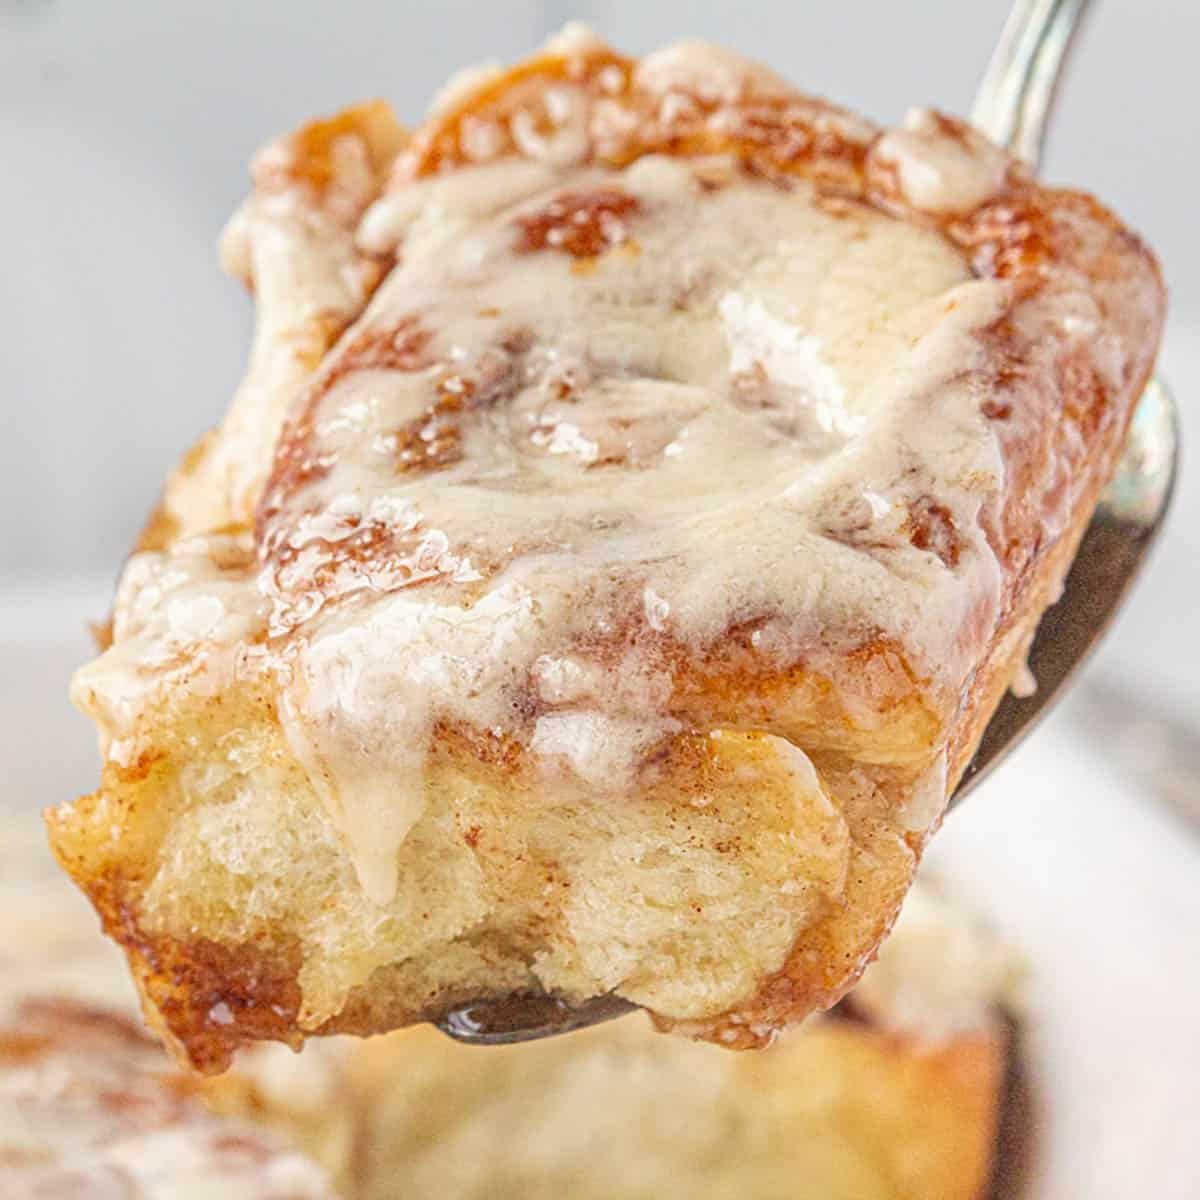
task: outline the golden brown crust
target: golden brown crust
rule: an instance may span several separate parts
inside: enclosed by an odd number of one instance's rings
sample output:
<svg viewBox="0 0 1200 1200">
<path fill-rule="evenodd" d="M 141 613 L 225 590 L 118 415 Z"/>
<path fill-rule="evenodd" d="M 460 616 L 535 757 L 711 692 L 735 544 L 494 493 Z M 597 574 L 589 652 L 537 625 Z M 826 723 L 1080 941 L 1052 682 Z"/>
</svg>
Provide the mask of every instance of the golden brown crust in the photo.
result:
<svg viewBox="0 0 1200 1200">
<path fill-rule="evenodd" d="M 983 1200 L 990 1180 L 1006 1066 L 1006 1037 L 998 1027 L 961 1032 L 939 1043 L 927 1043 L 853 1021 L 830 1020 L 790 1034 L 761 1055 L 733 1057 L 652 1037 L 632 1018 L 549 1044 L 479 1052 L 417 1030 L 366 1044 L 352 1062 L 365 1130 L 360 1153 L 363 1200 L 388 1200 L 400 1186 L 413 1195 L 441 1194 L 461 1200 L 562 1196 L 611 1198 L 644 1194 L 648 1186 L 660 1197 L 786 1195 L 801 1200 Z M 577 1129 L 583 1119 L 605 1146 L 602 1155 L 581 1152 Z M 587 1118 L 574 1109 L 586 1094 Z"/>
</svg>

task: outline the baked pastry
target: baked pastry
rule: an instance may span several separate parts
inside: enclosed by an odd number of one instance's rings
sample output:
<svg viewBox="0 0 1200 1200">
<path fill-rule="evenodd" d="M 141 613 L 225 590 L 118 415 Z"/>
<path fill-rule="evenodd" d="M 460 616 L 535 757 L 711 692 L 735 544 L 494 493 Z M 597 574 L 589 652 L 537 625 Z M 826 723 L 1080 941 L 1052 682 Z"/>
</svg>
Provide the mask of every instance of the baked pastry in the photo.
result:
<svg viewBox="0 0 1200 1200">
<path fill-rule="evenodd" d="M 362 1200 L 436 1197 L 457 1200 L 532 1200 L 565 1196 L 614 1200 L 637 1197 L 753 1197 L 757 1200 L 898 1200 L 903 1197 L 982 1200 L 990 1174 L 1004 1069 L 1004 1039 L 993 1031 L 962 1033 L 939 1045 L 919 1045 L 855 1022 L 831 1019 L 788 1035 L 763 1055 L 722 1055 L 711 1046 L 654 1037 L 637 1017 L 548 1043 L 483 1055 L 447 1042 L 432 1030 L 415 1030 L 392 1036 L 367 1057 Z"/>
<path fill-rule="evenodd" d="M 479 1052 L 419 1029 L 370 1040 L 326 1039 L 295 1055 L 273 1045 L 240 1056 L 235 1069 L 214 1079 L 179 1073 L 143 1031 L 131 1006 L 128 979 L 108 968 L 120 957 L 21 820 L 9 817 L 0 842 L 0 1189 L 5 1196 L 46 1195 L 45 1188 L 136 1186 L 138 1196 L 178 1197 L 189 1184 L 197 1195 L 325 1196 L 320 1174 L 285 1146 L 319 1161 L 343 1200 L 561 1196 L 740 1196 L 868 1200 L 913 1197 L 977 1200 L 991 1171 L 1007 1061 L 1007 1011 L 1020 981 L 1015 959 L 961 910 L 918 881 L 881 956 L 834 1015 L 791 1033 L 762 1055 L 741 1056 L 654 1035 L 634 1018 L 546 1044 Z"/>
<path fill-rule="evenodd" d="M 184 462 L 120 583 L 110 649 L 77 676 L 73 695 L 99 726 L 105 761 L 101 790 L 49 814 L 54 849 L 127 953 L 152 1022 L 184 1060 L 214 1072 L 242 1042 L 393 1029 L 482 997 L 546 990 L 572 1001 L 611 991 L 648 1008 L 658 1025 L 733 1046 L 753 1046 L 846 993 L 891 926 L 927 837 L 1064 576 L 1154 359 L 1165 301 L 1153 256 L 1091 197 L 1044 188 L 960 121 L 923 111 L 886 133 L 717 48 L 685 42 L 633 63 L 575 29 L 517 68 L 457 79 L 407 142 L 378 106 L 310 126 L 259 156 L 253 196 L 225 237 L 225 261 L 253 286 L 261 312 L 250 377 L 225 425 Z"/>
<path fill-rule="evenodd" d="M 356 1132 L 345 1069 L 346 1039 L 329 1039 L 296 1056 L 280 1045 L 262 1045 L 240 1056 L 236 1069 L 214 1079 L 180 1073 L 145 1029 L 122 954 L 100 932 L 91 909 L 54 863 L 35 812 L 13 809 L 0 797 L 0 1076 L 0 1192 L 5 1198 L 94 1195 L 180 1200 L 183 1195 L 245 1197 L 279 1200 L 332 1196 L 348 1186 Z"/>
<path fill-rule="evenodd" d="M 194 1094 L 195 1088 L 164 1057 L 158 1043 L 135 1024 L 109 1011 L 62 999 L 29 998 L 0 1018 L 0 1175 L 6 1200 L 41 1200 L 46 1197 L 90 1196 L 174 1200 L 186 1196 L 220 1196 L 235 1200 L 334 1200 L 334 1194 L 320 1169 L 309 1160 L 251 1128 L 212 1116 Z"/>
<path fill-rule="evenodd" d="M 708 1045 L 653 1036 L 639 1015 L 548 1042 L 485 1053 L 449 1042 L 431 1029 L 408 1030 L 387 1038 L 366 1059 L 366 1129 L 361 1200 L 629 1200 L 704 1197 L 764 1200 L 983 1200 L 990 1175 L 1005 1061 L 1003 1036 L 992 1031 L 964 1032 L 939 1045 L 921 1045 L 851 1021 L 828 1019 L 787 1034 L 760 1055 L 730 1055 Z"/>
<path fill-rule="evenodd" d="M 961 912 L 917 886 L 889 944 L 857 989 L 834 1015 L 789 1033 L 760 1055 L 730 1055 L 710 1046 L 654 1036 L 636 1016 L 544 1043 L 486 1051 L 459 1046 L 429 1030 L 410 1030 L 365 1043 L 352 1064 L 363 1114 L 359 1200 L 539 1200 L 565 1196 L 580 1200 L 719 1198 L 766 1200 L 982 1200 L 991 1179 L 1006 1069 L 1007 1032 L 1002 1011 L 1014 972 L 1011 956 L 977 932 Z"/>
</svg>

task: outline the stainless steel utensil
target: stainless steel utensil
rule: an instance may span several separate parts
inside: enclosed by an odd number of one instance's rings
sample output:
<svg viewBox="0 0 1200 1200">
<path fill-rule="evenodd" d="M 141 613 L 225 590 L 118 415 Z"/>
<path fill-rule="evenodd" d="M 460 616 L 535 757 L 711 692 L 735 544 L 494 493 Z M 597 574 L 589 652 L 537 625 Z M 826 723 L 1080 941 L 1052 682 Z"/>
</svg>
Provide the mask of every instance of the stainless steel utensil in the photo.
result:
<svg viewBox="0 0 1200 1200">
<path fill-rule="evenodd" d="M 1152 381 L 1139 403 L 1115 477 L 1103 497 L 1084 536 L 1060 601 L 1044 615 L 1027 661 L 1038 686 L 1031 697 L 1005 696 L 950 801 L 955 806 L 1005 758 L 1061 696 L 1063 687 L 1101 638 L 1138 575 L 1168 509 L 1177 469 L 1179 425 L 1171 395 L 1160 379 Z M 971 120 L 987 135 L 1035 168 L 1039 161 L 1056 90 L 1072 42 L 1091 0 L 1016 0 L 976 98 Z M 572 1005 L 550 995 L 533 994 L 459 1004 L 435 1023 L 443 1032 L 462 1042 L 480 1045 L 508 1044 L 539 1039 L 593 1025 L 632 1011 L 636 1006 L 612 994 Z"/>
<path fill-rule="evenodd" d="M 1100 501 L 1082 541 L 1060 600 L 1042 619 L 1027 663 L 1038 689 L 1025 699 L 1008 694 L 996 711 L 950 802 L 956 806 L 1031 730 L 1060 697 L 1063 686 L 1086 659 L 1112 621 L 1140 570 L 1166 515 L 1176 477 L 1178 456 L 1178 419 L 1173 399 L 1163 380 L 1155 378 L 1147 388 L 1136 411 L 1114 479 Z M 1092 0 L 1016 0 L 984 77 L 972 113 L 972 123 L 1035 169 L 1040 160 L 1054 98 L 1070 47 Z"/>
</svg>

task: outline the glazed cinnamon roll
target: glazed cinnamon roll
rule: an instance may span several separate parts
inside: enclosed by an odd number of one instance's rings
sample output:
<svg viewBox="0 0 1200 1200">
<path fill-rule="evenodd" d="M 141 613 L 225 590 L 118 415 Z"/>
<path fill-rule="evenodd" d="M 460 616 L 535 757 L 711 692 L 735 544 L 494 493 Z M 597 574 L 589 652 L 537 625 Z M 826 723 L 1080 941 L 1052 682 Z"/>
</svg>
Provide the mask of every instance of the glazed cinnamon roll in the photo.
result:
<svg viewBox="0 0 1200 1200">
<path fill-rule="evenodd" d="M 928 836 L 1059 586 L 1116 456 L 1157 347 L 1165 296 L 1153 256 L 1090 196 L 1045 188 L 961 121 L 923 110 L 886 132 L 717 47 L 683 42 L 635 62 L 574 29 L 519 66 L 456 79 L 410 137 L 378 105 L 357 109 L 272 144 L 255 160 L 255 191 L 225 236 L 225 262 L 255 290 L 260 322 L 249 375 L 224 425 L 183 462 L 118 589 L 111 647 L 77 675 L 73 695 L 99 726 L 105 764 L 100 790 L 49 814 L 55 851 L 126 952 L 154 1026 L 184 1060 L 216 1072 L 242 1042 L 390 1030 L 480 998 L 544 991 L 572 1002 L 612 992 L 648 1009 L 659 1026 L 735 1047 L 757 1046 L 850 989 L 892 925 Z"/>
</svg>

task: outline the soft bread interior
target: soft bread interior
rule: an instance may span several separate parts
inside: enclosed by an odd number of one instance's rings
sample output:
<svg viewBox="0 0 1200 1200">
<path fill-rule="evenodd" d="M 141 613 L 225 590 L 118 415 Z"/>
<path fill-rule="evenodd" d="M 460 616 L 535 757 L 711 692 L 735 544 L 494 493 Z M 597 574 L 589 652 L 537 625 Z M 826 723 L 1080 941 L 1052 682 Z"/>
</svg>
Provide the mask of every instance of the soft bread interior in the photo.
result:
<svg viewBox="0 0 1200 1200">
<path fill-rule="evenodd" d="M 387 904 L 376 903 L 361 887 L 345 843 L 275 726 L 248 712 L 221 740 L 222 757 L 190 761 L 191 736 L 181 728 L 171 752 L 144 770 L 127 772 L 119 804 L 133 810 L 152 803 L 156 819 L 143 827 L 136 920 L 140 938 L 188 942 L 199 929 L 206 940 L 270 950 L 297 963 L 297 1020 L 308 1031 L 334 1021 L 368 983 L 411 1014 L 504 990 L 547 989 L 580 999 L 614 990 L 670 1019 L 703 1018 L 729 1009 L 781 966 L 803 930 L 843 903 L 852 863 L 861 862 L 846 814 L 809 758 L 779 737 L 726 731 L 672 738 L 628 792 L 583 790 L 569 772 L 547 772 L 520 761 L 483 764 L 446 741 L 427 773 L 423 811 L 399 850 L 398 889 Z M 97 822 L 115 816 L 110 798 L 81 801 L 55 822 L 59 849 L 70 855 L 72 833 L 86 854 Z M 869 806 L 871 786 L 834 771 L 845 804 Z"/>
</svg>

